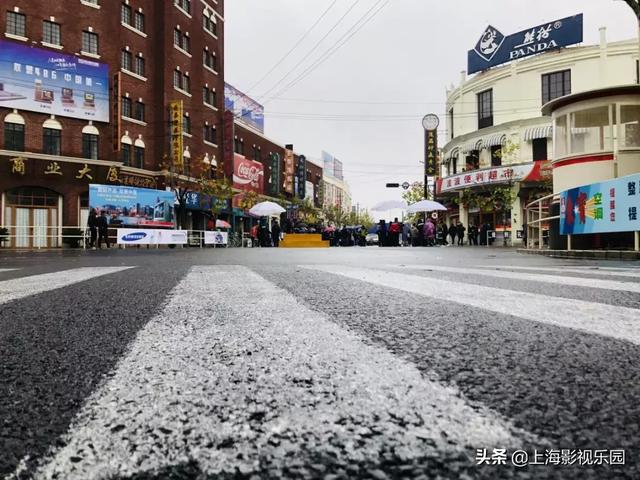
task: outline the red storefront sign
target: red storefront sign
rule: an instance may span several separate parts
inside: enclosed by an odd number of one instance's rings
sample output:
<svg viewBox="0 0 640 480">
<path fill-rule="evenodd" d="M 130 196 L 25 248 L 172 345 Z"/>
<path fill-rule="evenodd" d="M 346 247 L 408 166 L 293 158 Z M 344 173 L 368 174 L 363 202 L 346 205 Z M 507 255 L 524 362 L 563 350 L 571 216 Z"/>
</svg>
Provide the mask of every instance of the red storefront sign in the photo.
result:
<svg viewBox="0 0 640 480">
<path fill-rule="evenodd" d="M 233 187 L 240 190 L 251 191 L 262 194 L 264 190 L 264 168 L 262 163 L 246 159 L 241 156 L 236 154 L 234 158 L 233 183 Z"/>
</svg>

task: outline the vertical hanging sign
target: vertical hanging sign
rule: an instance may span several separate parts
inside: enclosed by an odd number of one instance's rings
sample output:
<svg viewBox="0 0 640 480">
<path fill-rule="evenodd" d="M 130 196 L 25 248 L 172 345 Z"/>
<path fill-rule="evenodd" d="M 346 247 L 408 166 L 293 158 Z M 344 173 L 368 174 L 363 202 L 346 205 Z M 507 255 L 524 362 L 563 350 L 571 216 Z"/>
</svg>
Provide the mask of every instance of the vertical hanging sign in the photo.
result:
<svg viewBox="0 0 640 480">
<path fill-rule="evenodd" d="M 280 155 L 277 153 L 273 153 L 270 155 L 271 165 L 270 190 L 270 194 L 273 196 L 278 196 L 280 189 Z"/>
<path fill-rule="evenodd" d="M 298 159 L 297 170 L 297 186 L 298 184 L 297 192 L 298 198 L 305 200 L 306 193 L 306 158 L 304 155 L 300 155 Z"/>
<path fill-rule="evenodd" d="M 294 195 L 294 175 L 295 171 L 294 158 L 293 145 L 291 144 L 285 146 L 285 172 L 284 191 L 290 194 Z"/>
<path fill-rule="evenodd" d="M 170 118 L 171 140 L 171 153 L 173 165 L 180 170 L 182 169 L 184 160 L 183 159 L 183 130 L 182 126 L 183 118 L 183 104 L 182 99 L 178 101 L 174 101 L 170 103 Z"/>
<path fill-rule="evenodd" d="M 112 110 L 113 116 L 113 145 L 115 153 L 121 151 L 121 140 L 122 136 L 121 131 L 121 103 L 120 99 L 121 85 L 121 75 L 118 71 L 113 78 L 113 106 Z"/>
</svg>

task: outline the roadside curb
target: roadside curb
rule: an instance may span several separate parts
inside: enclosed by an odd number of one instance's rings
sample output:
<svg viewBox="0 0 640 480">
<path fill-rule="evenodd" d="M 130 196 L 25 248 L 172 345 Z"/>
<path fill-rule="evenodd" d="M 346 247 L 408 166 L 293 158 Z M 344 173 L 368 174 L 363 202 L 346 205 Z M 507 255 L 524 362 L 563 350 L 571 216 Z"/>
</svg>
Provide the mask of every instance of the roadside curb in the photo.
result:
<svg viewBox="0 0 640 480">
<path fill-rule="evenodd" d="M 538 255 L 559 258 L 592 259 L 601 260 L 640 260 L 640 252 L 631 251 L 609 250 L 543 250 L 523 249 L 521 248 L 516 251 L 521 254 Z"/>
</svg>

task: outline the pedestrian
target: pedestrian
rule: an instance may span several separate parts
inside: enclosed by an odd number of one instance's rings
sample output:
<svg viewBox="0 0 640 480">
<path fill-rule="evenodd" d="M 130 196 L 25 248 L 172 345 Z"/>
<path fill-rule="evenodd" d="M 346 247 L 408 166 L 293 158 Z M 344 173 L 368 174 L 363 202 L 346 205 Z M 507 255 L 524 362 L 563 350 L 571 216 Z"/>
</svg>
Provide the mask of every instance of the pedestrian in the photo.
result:
<svg viewBox="0 0 640 480">
<path fill-rule="evenodd" d="M 453 224 L 449 226 L 449 234 L 451 238 L 451 242 L 452 246 L 455 246 L 456 244 L 457 228 L 456 224 L 451 223 Z"/>
<path fill-rule="evenodd" d="M 419 246 L 419 233 L 416 224 L 412 224 L 410 232 L 411 232 L 411 247 L 415 247 Z"/>
<path fill-rule="evenodd" d="M 106 216 L 106 211 L 102 210 L 100 215 L 97 219 L 98 239 L 98 248 L 101 248 L 103 240 L 105 241 L 107 248 L 110 248 L 110 245 L 108 233 L 108 220 Z"/>
<path fill-rule="evenodd" d="M 387 227 L 386 223 L 384 219 L 381 219 L 379 223 L 378 230 L 378 236 L 379 240 L 378 244 L 381 248 L 387 246 L 388 241 L 387 234 Z"/>
<path fill-rule="evenodd" d="M 250 230 L 250 234 L 252 242 L 252 246 L 254 247 L 258 247 L 259 246 L 258 237 L 258 225 L 257 223 L 252 226 Z"/>
<path fill-rule="evenodd" d="M 443 245 L 447 247 L 448 243 L 447 238 L 449 234 L 449 230 L 447 225 L 446 222 L 442 222 L 442 233 Z"/>
<path fill-rule="evenodd" d="M 389 227 L 389 240 L 390 246 L 395 247 L 399 247 L 400 236 L 402 229 L 401 225 L 396 217 Z"/>
<path fill-rule="evenodd" d="M 435 226 L 430 218 L 424 225 L 424 235 L 426 242 L 426 246 L 430 247 L 434 246 L 435 236 Z"/>
<path fill-rule="evenodd" d="M 95 250 L 96 248 L 97 231 L 98 223 L 96 211 L 93 207 L 90 211 L 87 223 L 87 225 L 90 231 L 90 235 L 89 248 Z"/>
<path fill-rule="evenodd" d="M 469 225 L 468 236 L 468 241 L 470 246 L 475 245 L 476 245 L 476 228 L 474 224 Z"/>
<path fill-rule="evenodd" d="M 274 220 L 272 224 L 271 233 L 273 245 L 274 247 L 278 248 L 280 239 L 281 229 L 278 220 Z"/>
<path fill-rule="evenodd" d="M 405 221 L 402 226 L 402 244 L 404 247 L 409 246 L 409 241 L 411 233 L 411 227 L 409 223 Z"/>
<path fill-rule="evenodd" d="M 458 243 L 459 247 L 464 245 L 464 240 L 466 228 L 464 227 L 463 223 L 459 223 L 457 227 L 457 231 Z"/>
<path fill-rule="evenodd" d="M 258 232 L 259 240 L 261 247 L 271 247 L 271 238 L 268 226 L 268 218 L 261 218 L 259 222 Z"/>
</svg>

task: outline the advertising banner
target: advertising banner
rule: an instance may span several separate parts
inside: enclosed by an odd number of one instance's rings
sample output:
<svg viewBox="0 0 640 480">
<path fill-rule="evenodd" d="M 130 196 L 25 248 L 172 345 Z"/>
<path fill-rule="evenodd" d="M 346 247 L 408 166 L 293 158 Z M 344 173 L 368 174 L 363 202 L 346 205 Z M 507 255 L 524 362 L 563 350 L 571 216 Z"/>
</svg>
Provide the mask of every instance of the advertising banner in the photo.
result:
<svg viewBox="0 0 640 480">
<path fill-rule="evenodd" d="M 234 158 L 233 187 L 245 191 L 253 191 L 259 193 L 264 193 L 264 168 L 262 163 L 244 158 L 243 156 L 235 154 Z"/>
<path fill-rule="evenodd" d="M 205 237 L 204 241 L 205 245 L 228 245 L 228 232 L 210 231 L 205 232 Z"/>
<path fill-rule="evenodd" d="M 469 187 L 499 183 L 507 183 L 511 181 L 527 181 L 534 182 L 542 180 L 546 175 L 550 175 L 551 172 L 546 161 L 537 161 L 531 163 L 501 167 L 497 167 L 454 175 L 446 178 L 439 182 L 438 193 Z"/>
<path fill-rule="evenodd" d="M 284 191 L 293 195 L 294 193 L 294 174 L 295 170 L 294 159 L 293 145 L 289 145 L 285 150 L 285 172 Z"/>
<path fill-rule="evenodd" d="M 174 228 L 174 212 L 175 194 L 170 191 L 158 190 L 121 186 L 90 184 L 89 189 L 89 207 L 95 209 L 98 215 L 104 210 L 111 226 L 133 227 L 142 226 L 150 226 Z"/>
<path fill-rule="evenodd" d="M 232 112 L 237 120 L 257 130 L 264 134 L 264 107 L 260 104 L 246 95 L 242 92 L 229 84 L 225 83 L 224 93 L 225 95 L 225 109 Z"/>
<path fill-rule="evenodd" d="M 468 73 L 470 74 L 518 59 L 582 42 L 583 38 L 583 14 L 573 16 L 550 22 L 507 36 L 491 26 L 487 27 L 474 49 L 468 52 Z"/>
<path fill-rule="evenodd" d="M 128 245 L 158 245 L 181 244 L 186 244 L 188 239 L 187 230 L 171 230 L 147 229 L 117 228 L 117 244 Z"/>
<path fill-rule="evenodd" d="M 109 68 L 106 64 L 72 55 L 64 54 L 4 40 L 0 40 L 0 106 L 42 113 L 103 122 L 109 122 Z"/>
<path fill-rule="evenodd" d="M 170 102 L 169 108 L 170 112 L 171 132 L 171 156 L 174 165 L 181 170 L 184 164 L 183 153 L 183 104 L 182 99 L 178 101 Z"/>
<path fill-rule="evenodd" d="M 303 154 L 298 157 L 298 161 L 296 171 L 296 194 L 298 198 L 303 199 L 305 198 L 305 193 L 306 171 L 306 158 Z"/>
<path fill-rule="evenodd" d="M 305 187 L 306 185 L 305 192 L 305 200 L 309 199 L 313 205 L 314 202 L 315 188 L 314 184 L 310 181 L 305 181 Z"/>
<path fill-rule="evenodd" d="M 640 231 L 640 173 L 604 182 L 587 185 L 575 188 L 562 192 L 560 196 L 561 205 L 560 212 L 560 233 L 564 235 Z"/>
</svg>

